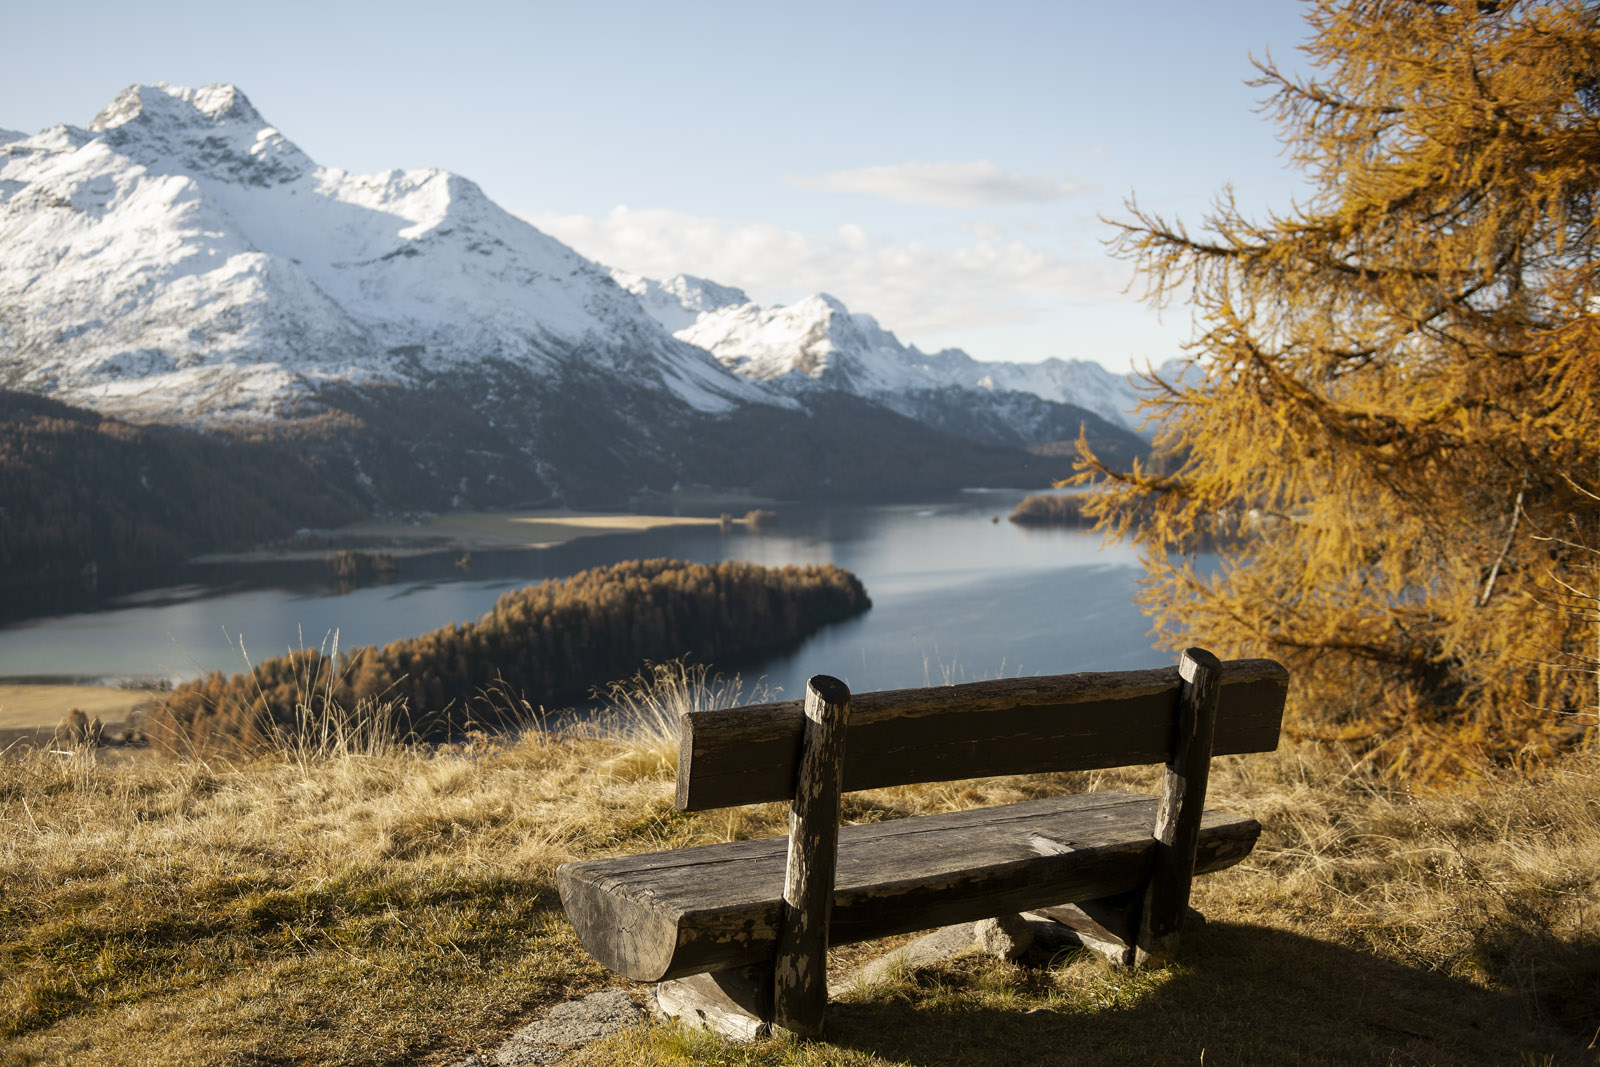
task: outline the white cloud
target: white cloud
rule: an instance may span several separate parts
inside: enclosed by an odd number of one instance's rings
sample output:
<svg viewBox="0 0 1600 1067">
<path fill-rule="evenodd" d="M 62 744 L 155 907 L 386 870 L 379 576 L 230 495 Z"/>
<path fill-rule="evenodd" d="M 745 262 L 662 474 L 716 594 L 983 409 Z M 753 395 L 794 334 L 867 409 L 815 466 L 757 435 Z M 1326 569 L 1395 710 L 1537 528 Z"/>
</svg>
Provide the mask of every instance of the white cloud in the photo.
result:
<svg viewBox="0 0 1600 1067">
<path fill-rule="evenodd" d="M 620 205 L 604 217 L 524 213 L 520 216 L 599 263 L 660 279 L 682 272 L 743 288 L 759 303 L 787 303 L 815 292 L 833 293 L 854 310 L 872 314 L 911 343 L 936 334 L 1031 322 L 1062 313 L 1069 304 L 1131 301 L 1122 291 L 1128 275 L 1126 266 L 1099 256 L 1087 261 L 1072 261 L 1025 242 L 992 225 L 950 230 L 950 243 L 898 242 L 873 236 L 862 226 L 849 224 L 817 237 L 773 225 L 706 218 L 667 209 L 634 210 Z"/>
<path fill-rule="evenodd" d="M 790 178 L 790 183 L 807 188 L 869 194 L 896 202 L 942 206 L 973 206 L 1048 202 L 1082 190 L 1082 185 L 1060 177 L 1029 175 L 1006 171 L 985 159 L 971 162 L 929 164 L 914 162 Z"/>
</svg>

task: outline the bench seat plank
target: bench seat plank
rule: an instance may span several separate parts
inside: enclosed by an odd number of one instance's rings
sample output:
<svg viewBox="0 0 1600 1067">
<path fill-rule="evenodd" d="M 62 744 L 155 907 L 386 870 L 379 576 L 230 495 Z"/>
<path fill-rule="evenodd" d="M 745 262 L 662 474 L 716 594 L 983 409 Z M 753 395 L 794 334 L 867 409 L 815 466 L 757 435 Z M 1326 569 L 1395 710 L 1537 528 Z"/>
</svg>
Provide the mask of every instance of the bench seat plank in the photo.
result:
<svg viewBox="0 0 1600 1067">
<path fill-rule="evenodd" d="M 1154 855 L 1155 797 L 1121 791 L 1100 791 L 974 810 L 845 827 L 841 831 L 829 942 L 841 944 L 1132 891 L 1143 885 Z M 585 948 L 607 967 L 636 980 L 656 981 L 768 962 L 774 955 L 784 879 L 786 838 L 778 837 L 566 864 L 557 871 L 561 898 Z M 1255 820 L 1206 811 L 1194 871 L 1204 873 L 1230 867 L 1249 854 L 1261 829 Z"/>
<path fill-rule="evenodd" d="M 842 787 L 849 791 L 934 781 L 1162 763 L 1174 752 L 1180 681 L 1177 667 L 1150 670 L 1002 679 L 931 688 L 853 694 Z M 798 765 L 804 717 L 800 700 L 685 713 L 679 751 L 676 805 L 686 811 L 790 799 Z M 1277 746 L 1288 679 L 1286 668 L 1269 659 L 1225 661 L 1212 755 L 1272 751 Z"/>
</svg>

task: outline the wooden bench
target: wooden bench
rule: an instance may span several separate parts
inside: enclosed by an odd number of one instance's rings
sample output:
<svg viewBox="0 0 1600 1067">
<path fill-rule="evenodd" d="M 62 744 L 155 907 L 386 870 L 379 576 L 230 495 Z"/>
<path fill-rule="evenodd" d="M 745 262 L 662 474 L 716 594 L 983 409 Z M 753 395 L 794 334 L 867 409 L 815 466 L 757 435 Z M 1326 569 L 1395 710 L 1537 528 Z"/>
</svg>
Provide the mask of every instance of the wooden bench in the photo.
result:
<svg viewBox="0 0 1600 1067">
<path fill-rule="evenodd" d="M 672 1014 L 692 1012 L 715 1029 L 748 1036 L 767 1027 L 809 1038 L 820 1035 L 826 998 L 825 953 L 829 946 L 1024 912 L 1042 913 L 1119 947 L 1136 963 L 1173 956 L 1193 874 L 1221 870 L 1248 856 L 1261 829 L 1255 820 L 1203 810 L 1210 756 L 1276 749 L 1289 675 L 1270 659 L 1221 662 L 1203 649 L 1189 649 L 1177 668 L 1013 679 L 857 695 L 833 677 L 812 677 L 805 700 L 685 714 L 681 727 L 675 806 L 688 811 L 790 800 L 790 835 L 565 864 L 557 872 L 562 901 L 584 947 L 607 967 L 635 980 L 658 982 L 658 999 Z M 1157 763 L 1166 765 L 1160 797 L 1112 790 L 839 828 L 840 792 L 915 783 Z"/>
</svg>

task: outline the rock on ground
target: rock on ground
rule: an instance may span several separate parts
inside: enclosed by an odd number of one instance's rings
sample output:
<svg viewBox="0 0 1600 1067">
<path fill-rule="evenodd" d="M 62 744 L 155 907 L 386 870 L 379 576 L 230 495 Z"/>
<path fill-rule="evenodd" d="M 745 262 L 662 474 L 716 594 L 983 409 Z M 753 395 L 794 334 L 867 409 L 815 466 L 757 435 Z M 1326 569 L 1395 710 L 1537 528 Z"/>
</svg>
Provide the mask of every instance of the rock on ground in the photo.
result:
<svg viewBox="0 0 1600 1067">
<path fill-rule="evenodd" d="M 516 1031 L 498 1048 L 486 1056 L 473 1055 L 456 1062 L 450 1067 L 519 1067 L 552 1063 L 577 1048 L 640 1023 L 645 1019 L 645 1013 L 625 990 L 613 988 L 591 994 L 579 1000 L 555 1005 L 544 1018 L 531 1022 Z"/>
</svg>

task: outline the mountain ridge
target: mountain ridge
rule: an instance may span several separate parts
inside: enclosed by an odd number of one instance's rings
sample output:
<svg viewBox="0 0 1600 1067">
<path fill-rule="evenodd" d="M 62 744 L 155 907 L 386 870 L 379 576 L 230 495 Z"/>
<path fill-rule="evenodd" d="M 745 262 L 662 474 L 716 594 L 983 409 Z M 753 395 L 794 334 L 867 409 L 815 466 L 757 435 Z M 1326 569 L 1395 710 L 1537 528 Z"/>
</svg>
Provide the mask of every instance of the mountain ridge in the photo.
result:
<svg viewBox="0 0 1600 1067">
<path fill-rule="evenodd" d="M 684 333 L 741 376 L 803 389 L 812 383 L 833 385 L 859 395 L 918 384 L 901 361 L 884 356 L 921 356 L 919 350 L 905 348 L 870 315 L 850 313 L 842 301 L 826 293 L 817 293 L 790 305 L 723 307 L 702 315 Z"/>
<path fill-rule="evenodd" d="M 3 385 L 36 391 L 53 377 L 62 398 L 120 415 L 193 421 L 208 412 L 222 416 L 278 415 L 308 401 L 326 379 L 415 383 L 422 374 L 499 358 L 548 374 L 574 359 L 597 362 L 650 383 L 699 411 L 726 411 L 740 403 L 784 403 L 725 375 L 704 353 L 664 335 L 599 267 L 493 204 L 471 180 L 436 169 L 357 175 L 314 164 L 229 85 L 192 90 L 158 84 L 127 89 L 83 131 L 60 127 L 0 147 L 1 177 L 21 186 L 0 204 L 0 230 L 8 249 L 0 265 L 0 349 L 49 349 L 48 357 L 23 371 L 5 365 Z M 44 346 L 27 323 L 69 322 Z M 55 254 L 64 248 L 77 270 L 62 272 Z M 160 388 L 127 387 L 130 377 Z M 113 306 L 116 320 L 94 312 Z"/>
<path fill-rule="evenodd" d="M 990 443 L 1025 443 L 1076 437 L 1073 420 L 1089 417 L 1138 434 L 1144 420 L 1136 413 L 1141 398 L 1130 380 L 1092 362 L 1054 358 L 1035 364 L 981 361 L 954 347 L 930 354 L 901 341 L 869 314 L 851 312 L 840 299 L 820 292 L 789 305 L 759 305 L 740 290 L 682 273 L 661 281 L 614 269 L 618 284 L 636 295 L 649 313 L 679 339 L 708 350 L 731 372 L 801 398 L 817 388 L 846 392 L 952 432 L 977 435 Z"/>
<path fill-rule="evenodd" d="M 344 464 L 372 508 L 399 510 L 577 501 L 620 506 L 637 494 L 687 484 L 746 489 L 758 481 L 772 495 L 915 492 L 977 484 L 1041 485 L 1064 472 L 1062 464 L 1015 448 L 1043 435 L 1072 437 L 1083 422 L 1114 453 L 1136 454 L 1144 445 L 1124 430 L 1036 396 L 969 418 L 972 392 L 899 403 L 890 390 L 796 389 L 732 372 L 720 355 L 674 336 L 658 319 L 676 306 L 684 330 L 748 297 L 700 278 L 656 283 L 654 307 L 598 265 L 496 205 L 471 180 L 436 168 L 357 174 L 318 164 L 260 115 L 244 94 L 229 84 L 190 89 L 158 83 L 125 89 L 85 127 L 62 125 L 0 144 L 0 388 L 43 396 L 119 418 L 282 439 L 319 464 Z M 837 327 L 870 321 L 836 305 Z M 835 439 L 822 448 L 811 439 L 823 425 Z M 1006 418 L 1038 425 L 1005 430 Z"/>
</svg>

